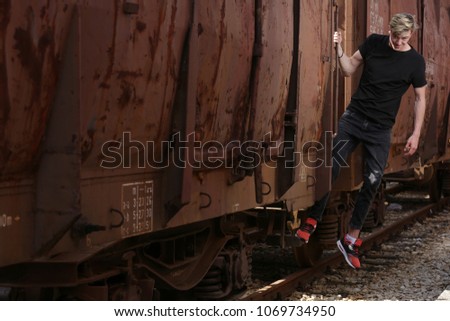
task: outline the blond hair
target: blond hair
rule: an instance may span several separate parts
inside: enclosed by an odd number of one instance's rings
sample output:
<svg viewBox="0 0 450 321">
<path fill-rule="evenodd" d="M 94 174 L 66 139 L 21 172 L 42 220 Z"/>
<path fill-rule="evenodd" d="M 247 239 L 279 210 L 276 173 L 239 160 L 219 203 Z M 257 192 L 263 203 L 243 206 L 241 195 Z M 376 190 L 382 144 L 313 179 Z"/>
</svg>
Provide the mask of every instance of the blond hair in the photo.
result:
<svg viewBox="0 0 450 321">
<path fill-rule="evenodd" d="M 396 13 L 392 18 L 389 24 L 392 33 L 396 34 L 400 34 L 404 32 L 410 31 L 414 32 L 413 31 L 420 28 L 416 21 L 414 15 L 407 13 Z"/>
</svg>

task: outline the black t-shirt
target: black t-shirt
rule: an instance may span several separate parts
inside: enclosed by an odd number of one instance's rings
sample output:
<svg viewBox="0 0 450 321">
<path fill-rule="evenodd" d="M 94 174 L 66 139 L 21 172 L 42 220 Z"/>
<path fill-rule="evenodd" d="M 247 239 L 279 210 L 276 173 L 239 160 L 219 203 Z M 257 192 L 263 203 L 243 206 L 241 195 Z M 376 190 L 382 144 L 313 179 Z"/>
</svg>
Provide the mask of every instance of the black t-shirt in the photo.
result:
<svg viewBox="0 0 450 321">
<path fill-rule="evenodd" d="M 416 88 L 425 86 L 427 82 L 425 78 L 425 62 L 423 57 L 413 48 L 407 51 L 402 52 L 393 50 L 389 45 L 389 36 L 376 34 L 371 34 L 359 48 L 364 61 L 364 66 L 358 89 L 354 94 L 348 107 L 349 109 L 362 114 L 374 121 L 388 127 L 392 127 L 399 108 L 402 96 L 411 84 Z"/>
</svg>

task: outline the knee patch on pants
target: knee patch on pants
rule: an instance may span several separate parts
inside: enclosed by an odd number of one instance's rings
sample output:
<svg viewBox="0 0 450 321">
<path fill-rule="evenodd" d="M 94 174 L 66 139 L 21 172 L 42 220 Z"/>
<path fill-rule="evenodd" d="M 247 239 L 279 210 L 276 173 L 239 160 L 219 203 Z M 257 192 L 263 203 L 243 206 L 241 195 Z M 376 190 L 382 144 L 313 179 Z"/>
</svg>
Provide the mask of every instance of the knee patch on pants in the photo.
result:
<svg viewBox="0 0 450 321">
<path fill-rule="evenodd" d="M 374 187 L 378 187 L 381 182 L 381 180 L 383 175 L 384 174 L 378 171 L 374 171 L 369 174 L 368 179 L 370 183 L 370 185 Z"/>
</svg>

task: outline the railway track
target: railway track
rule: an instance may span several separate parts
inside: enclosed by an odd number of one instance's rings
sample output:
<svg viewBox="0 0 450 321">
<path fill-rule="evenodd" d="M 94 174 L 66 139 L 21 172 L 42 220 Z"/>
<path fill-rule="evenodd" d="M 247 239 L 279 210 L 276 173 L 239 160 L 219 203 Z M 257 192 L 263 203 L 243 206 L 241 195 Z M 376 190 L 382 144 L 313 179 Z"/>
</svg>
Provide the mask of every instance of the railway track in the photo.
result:
<svg viewBox="0 0 450 321">
<path fill-rule="evenodd" d="M 375 270 L 398 259 L 394 252 L 390 255 L 385 253 L 379 256 L 376 251 L 370 251 L 372 248 L 381 246 L 385 241 L 402 232 L 407 227 L 430 216 L 443 210 L 450 202 L 450 198 L 443 198 L 435 203 L 429 203 L 424 205 L 416 200 L 412 201 L 402 200 L 407 204 L 415 203 L 416 210 L 406 214 L 400 215 L 398 219 L 370 233 L 366 233 L 362 237 L 364 241 L 362 249 L 365 254 L 363 263 L 365 268 L 369 270 Z M 326 255 L 316 263 L 313 267 L 301 269 L 270 283 L 234 297 L 233 300 L 280 300 L 285 299 L 300 288 L 306 288 L 314 280 L 323 276 L 324 272 L 337 267 L 342 263 L 344 259 L 340 252 L 336 251 Z"/>
</svg>

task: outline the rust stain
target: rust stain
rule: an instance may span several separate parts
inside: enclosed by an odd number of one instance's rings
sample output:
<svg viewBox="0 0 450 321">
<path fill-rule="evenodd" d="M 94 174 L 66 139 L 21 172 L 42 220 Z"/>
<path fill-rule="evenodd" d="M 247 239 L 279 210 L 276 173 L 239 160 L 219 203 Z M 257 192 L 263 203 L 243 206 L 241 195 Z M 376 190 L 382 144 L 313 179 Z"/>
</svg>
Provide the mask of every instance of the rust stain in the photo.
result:
<svg viewBox="0 0 450 321">
<path fill-rule="evenodd" d="M 96 122 L 95 118 L 91 119 L 91 120 L 87 129 L 87 137 L 83 137 L 81 144 L 81 162 L 84 163 L 91 153 L 93 149 L 94 145 L 95 124 Z"/>
<path fill-rule="evenodd" d="M 42 7 L 41 8 L 40 16 L 42 20 L 44 18 L 46 14 L 46 9 L 48 9 L 44 6 Z"/>
<path fill-rule="evenodd" d="M 34 15 L 30 6 L 27 11 L 27 25 L 26 30 L 19 27 L 15 29 L 14 36 L 15 43 L 14 47 L 18 52 L 18 57 L 22 65 L 27 71 L 29 76 L 33 83 L 33 89 L 31 107 L 32 101 L 37 101 L 41 94 L 40 90 L 42 81 L 42 68 L 47 48 L 53 43 L 54 39 L 52 31 L 49 27 L 39 39 L 37 46 L 33 43 L 32 35 L 32 31 L 31 31 L 34 19 Z"/>
<path fill-rule="evenodd" d="M 123 109 L 132 101 L 133 97 L 135 97 L 135 90 L 134 86 L 130 83 L 126 81 L 122 81 L 121 85 L 120 86 L 122 91 L 121 95 L 118 99 L 119 107 Z"/>
<path fill-rule="evenodd" d="M 246 108 L 244 108 L 244 104 L 248 104 L 248 90 L 249 90 L 248 86 L 240 88 L 239 92 L 236 96 L 236 100 L 234 104 L 235 107 L 232 119 L 233 119 L 232 124 L 231 135 L 230 140 L 239 140 L 243 138 L 243 133 L 246 127 L 245 121 L 246 117 L 245 118 L 246 112 Z"/>
<path fill-rule="evenodd" d="M 161 6 L 160 9 L 158 17 L 159 17 L 158 22 L 157 28 L 153 31 L 153 35 L 150 35 L 148 41 L 149 41 L 150 51 L 150 69 L 148 75 L 148 81 L 152 81 L 152 72 L 156 54 L 158 47 L 161 42 L 160 40 L 161 26 L 164 23 L 166 10 L 165 6 Z"/>
<path fill-rule="evenodd" d="M 1 105 L 0 112 L 0 175 L 10 155 L 10 151 L 7 150 L 6 143 L 6 132 L 5 134 L 7 118 L 9 118 L 10 108 L 10 102 L 8 88 L 8 78 L 6 64 L 6 52 L 5 47 L 6 31 L 10 18 L 10 10 L 11 8 L 10 1 L 2 1 L 0 4 L 0 107 Z"/>
<path fill-rule="evenodd" d="M 40 37 L 38 45 L 39 52 L 41 52 L 42 56 L 48 46 L 50 46 L 54 41 L 54 37 L 52 31 L 49 29 L 47 29 L 41 37 Z"/>
<path fill-rule="evenodd" d="M 172 5 L 171 19 L 171 23 L 169 28 L 168 37 L 168 42 L 167 49 L 169 56 L 168 62 L 167 67 L 168 65 L 168 70 L 173 79 L 175 79 L 176 75 L 175 66 L 175 60 L 174 53 L 172 49 L 173 42 L 175 34 L 175 27 L 177 8 L 175 5 Z M 167 78 L 166 76 L 166 88 L 167 86 L 168 76 Z"/>
<path fill-rule="evenodd" d="M 200 36 L 204 31 L 204 29 L 201 23 L 198 23 L 197 30 L 197 36 Z"/>
<path fill-rule="evenodd" d="M 121 79 L 129 77 L 134 78 L 142 77 L 143 75 L 142 71 L 141 70 L 137 71 L 128 71 L 122 70 L 117 72 L 117 79 Z"/>
<path fill-rule="evenodd" d="M 213 128 L 217 127 L 217 115 L 220 114 L 217 110 L 219 103 L 219 91 L 223 89 L 217 85 L 219 74 L 223 67 L 221 63 L 224 47 L 227 37 L 227 30 L 225 17 L 226 15 L 226 1 L 222 1 L 220 9 L 220 16 L 218 38 L 218 45 L 217 54 L 214 47 L 214 55 L 212 60 L 214 64 L 212 72 L 211 83 L 205 84 L 199 84 L 198 93 L 200 99 L 205 92 L 206 100 L 202 99 L 203 104 L 201 107 L 206 110 L 205 118 L 203 123 L 197 125 L 197 130 L 205 136 L 212 134 Z M 212 4 L 213 8 L 216 9 L 216 5 Z M 243 123 L 238 125 L 242 127 Z M 200 28 L 203 32 L 203 27 Z"/>
<path fill-rule="evenodd" d="M 47 29 L 41 37 L 36 45 L 33 40 L 32 33 L 35 23 L 35 16 L 31 6 L 26 9 L 26 29 L 19 27 L 15 27 L 13 36 L 14 42 L 13 48 L 17 51 L 17 56 L 20 62 L 31 81 L 31 94 L 29 97 L 29 103 L 23 106 L 24 110 L 30 110 L 25 114 L 26 118 L 22 123 L 22 128 L 29 128 L 33 136 L 39 138 L 34 141 L 34 145 L 29 147 L 29 152 L 27 158 L 33 156 L 37 149 L 45 127 L 45 119 L 42 119 L 42 116 L 47 114 L 46 104 L 40 105 L 41 97 L 43 93 L 41 92 L 43 77 L 43 68 L 46 51 L 53 39 L 51 32 Z M 10 167 L 10 171 L 16 171 L 23 160 L 16 154 L 14 160 L 11 160 L 12 165 Z M 40 122 L 33 121 L 36 114 Z M 16 145 L 14 148 L 17 149 Z"/>
<path fill-rule="evenodd" d="M 0 146 L 3 150 L 1 158 L 6 160 L 5 156 L 12 152 L 11 158 L 6 161 L 0 160 L 0 166 L 11 175 L 20 172 L 31 171 L 37 160 L 37 152 L 41 143 L 41 139 L 45 133 L 48 115 L 55 89 L 59 59 L 59 54 L 55 54 L 55 38 L 54 34 L 58 10 L 54 10 L 53 21 L 49 20 L 49 0 L 45 7 L 37 7 L 35 12 L 32 6 L 24 6 L 22 10 L 21 19 L 10 22 L 9 10 L 13 10 L 9 2 L 0 1 L 0 47 L 0 75 L 0 102 L 2 106 L 0 113 Z M 22 93 L 26 101 L 23 105 L 17 106 L 14 112 L 14 120 L 8 120 L 9 114 L 9 103 L 10 99 L 7 84 L 8 79 L 7 68 L 1 61 L 5 62 L 6 52 L 11 56 L 11 61 L 18 61 L 23 71 L 20 80 L 28 84 L 30 91 Z M 24 135 L 29 135 L 20 145 L 16 143 L 12 145 L 15 140 L 9 135 L 4 133 L 6 125 L 11 126 L 18 126 Z M 6 28 L 8 28 L 8 34 L 12 34 L 12 43 L 6 43 Z M 21 23 L 23 17 L 25 22 Z"/>
<path fill-rule="evenodd" d="M 227 30 L 224 22 L 225 18 L 226 1 L 223 1 L 221 9 L 220 31 L 219 36 L 219 51 L 217 59 L 216 68 L 214 72 L 213 80 L 213 84 L 215 85 L 217 81 L 217 77 L 219 72 L 220 62 L 222 54 L 224 43 L 226 39 L 226 34 Z"/>
<path fill-rule="evenodd" d="M 170 79 L 176 79 L 177 74 L 175 69 L 176 63 L 176 59 L 174 53 L 172 49 L 175 32 L 175 28 L 177 9 L 176 5 L 171 5 L 171 19 L 167 39 L 167 56 L 166 72 L 164 88 L 164 93 L 163 95 L 164 99 L 162 103 L 164 107 L 162 110 L 160 118 L 160 124 L 167 122 L 167 115 L 171 113 L 171 104 L 168 102 L 166 102 L 167 93 Z M 164 126 L 158 126 L 157 140 L 162 139 Z M 175 86 L 171 90 L 176 90 Z"/>
<path fill-rule="evenodd" d="M 27 30 L 20 28 L 16 28 L 14 35 L 15 44 L 14 47 L 18 52 L 18 57 L 22 65 L 28 72 L 29 76 L 33 82 L 34 91 L 39 95 L 39 91 L 35 89 L 40 88 L 41 78 L 42 80 L 41 60 L 42 60 L 38 53 L 36 48 L 33 43 L 31 35 L 31 16 L 29 15 Z"/>
<path fill-rule="evenodd" d="M 110 87 L 108 82 L 113 72 L 113 68 L 115 59 L 115 53 L 116 41 L 117 29 L 118 11 L 119 13 L 118 6 L 119 6 L 117 1 L 115 1 L 114 4 L 114 19 L 112 27 L 113 32 L 112 33 L 112 43 L 107 52 L 109 59 L 109 63 L 104 77 L 102 82 L 99 87 L 102 88 L 108 88 Z"/>
<path fill-rule="evenodd" d="M 138 32 L 143 32 L 146 28 L 146 23 L 145 23 L 141 21 L 137 21 L 136 24 L 136 28 Z"/>
</svg>

